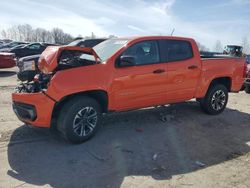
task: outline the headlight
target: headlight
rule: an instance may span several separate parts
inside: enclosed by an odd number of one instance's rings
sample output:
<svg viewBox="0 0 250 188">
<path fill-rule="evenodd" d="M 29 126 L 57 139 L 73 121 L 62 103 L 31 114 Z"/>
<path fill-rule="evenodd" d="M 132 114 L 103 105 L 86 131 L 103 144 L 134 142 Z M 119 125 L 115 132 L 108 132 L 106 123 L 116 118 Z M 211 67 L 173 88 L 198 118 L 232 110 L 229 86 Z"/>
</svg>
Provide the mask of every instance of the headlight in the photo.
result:
<svg viewBox="0 0 250 188">
<path fill-rule="evenodd" d="M 35 62 L 36 61 L 25 61 L 27 62 L 23 62 L 23 71 L 34 70 L 36 69 Z"/>
</svg>

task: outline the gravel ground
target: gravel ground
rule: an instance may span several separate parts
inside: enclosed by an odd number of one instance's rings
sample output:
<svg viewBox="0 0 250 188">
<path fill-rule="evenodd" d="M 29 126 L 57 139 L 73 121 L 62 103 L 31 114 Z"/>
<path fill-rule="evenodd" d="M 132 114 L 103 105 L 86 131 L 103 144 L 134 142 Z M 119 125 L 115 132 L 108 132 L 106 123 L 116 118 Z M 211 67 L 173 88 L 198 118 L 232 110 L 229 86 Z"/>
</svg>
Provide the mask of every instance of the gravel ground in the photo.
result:
<svg viewBox="0 0 250 188">
<path fill-rule="evenodd" d="M 95 187 L 99 188 L 128 187 L 169 187 L 226 188 L 233 187 L 246 188 L 250 187 L 250 96 L 242 92 L 238 94 L 230 94 L 228 107 L 223 114 L 216 116 L 209 116 L 200 111 L 199 105 L 193 101 L 157 108 L 152 108 L 122 113 L 116 113 L 105 116 L 103 126 L 95 137 L 86 143 L 79 145 L 72 145 L 66 142 L 57 135 L 46 129 L 31 128 L 22 124 L 13 113 L 11 106 L 11 93 L 17 82 L 15 73 L 16 69 L 7 69 L 0 72 L 0 187 L 71 187 Z"/>
</svg>

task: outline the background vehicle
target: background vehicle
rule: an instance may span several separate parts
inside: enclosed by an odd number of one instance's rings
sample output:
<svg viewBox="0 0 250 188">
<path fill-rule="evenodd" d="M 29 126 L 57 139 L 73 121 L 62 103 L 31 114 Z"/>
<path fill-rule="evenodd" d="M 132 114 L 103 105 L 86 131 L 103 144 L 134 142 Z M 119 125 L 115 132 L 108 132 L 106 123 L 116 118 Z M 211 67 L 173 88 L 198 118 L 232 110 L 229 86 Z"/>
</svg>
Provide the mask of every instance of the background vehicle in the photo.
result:
<svg viewBox="0 0 250 188">
<path fill-rule="evenodd" d="M 11 68 L 15 66 L 16 66 L 15 55 L 16 54 L 10 53 L 0 53 L 0 66 L 1 70 L 3 68 Z"/>
<path fill-rule="evenodd" d="M 242 57 L 243 55 L 243 48 L 242 46 L 232 45 L 229 45 L 225 46 L 223 53 L 219 52 L 202 51 L 200 51 L 201 57 L 204 58 L 211 58 L 215 57 L 216 58 L 220 57 L 220 58 L 228 56 L 235 57 Z"/>
<path fill-rule="evenodd" d="M 0 46 L 0 52 L 6 52 L 4 51 L 9 50 L 14 47 L 22 44 L 29 44 L 26 42 L 9 42 L 11 43 L 4 44 Z"/>
<path fill-rule="evenodd" d="M 7 39 L 3 39 L 1 40 L 0 41 L 0 47 L 5 44 L 12 42 L 12 40 Z"/>
<path fill-rule="evenodd" d="M 40 54 L 49 46 L 56 45 L 56 44 L 40 43 L 33 43 L 20 47 L 12 49 L 8 52 L 13 53 L 15 53 L 16 57 L 17 58 L 21 58 L 27 56 Z"/>
<path fill-rule="evenodd" d="M 23 84 L 17 88 L 17 93 L 13 93 L 12 97 L 14 110 L 20 120 L 28 124 L 40 127 L 55 127 L 70 141 L 76 143 L 84 142 L 94 135 L 100 126 L 102 114 L 112 111 L 125 111 L 153 106 L 162 105 L 180 102 L 196 98 L 200 103 L 202 110 L 209 114 L 214 115 L 221 113 L 225 109 L 228 99 L 228 92 L 239 92 L 243 84 L 244 80 L 243 76 L 245 63 L 245 59 L 241 58 L 207 58 L 201 59 L 197 45 L 193 39 L 176 37 L 151 36 L 131 38 L 111 39 L 101 43 L 93 48 L 85 48 L 66 46 L 49 47 L 43 53 L 40 59 L 39 68 L 41 72 L 32 82 Z"/>
<path fill-rule="evenodd" d="M 18 45 L 11 48 L 2 49 L 1 53 L 2 52 L 11 52 L 12 50 L 19 49 L 27 45 L 28 44 L 20 44 L 22 45 Z"/>
<path fill-rule="evenodd" d="M 0 55 L 0 63 L 1 67 L 0 68 L 10 68 L 15 66 L 16 64 L 16 59 L 18 59 L 25 56 L 36 54 L 40 54 L 45 50 L 47 46 L 53 45 L 55 44 L 41 43 L 34 43 L 26 45 L 24 44 L 20 44 L 15 46 L 11 48 L 3 48 L 2 51 L 7 51 L 5 52 L 1 52 Z M 12 46 L 11 44 L 9 47 Z M 17 44 L 16 42 L 15 44 Z"/>
<path fill-rule="evenodd" d="M 40 57 L 40 53 L 39 55 L 36 55 L 24 57 L 19 59 L 17 63 L 19 70 L 17 74 L 18 79 L 22 81 L 29 81 L 29 82 L 33 80 L 35 75 L 39 73 L 38 65 L 38 61 Z"/>
<path fill-rule="evenodd" d="M 8 39 L 1 39 L 0 41 L 4 43 L 9 43 L 13 41 L 9 39 Z"/>
<path fill-rule="evenodd" d="M 246 57 L 247 61 L 247 65 L 248 63 L 246 70 L 246 79 L 244 84 L 245 90 L 246 93 L 250 94 L 250 55 L 247 55 Z"/>
<path fill-rule="evenodd" d="M 86 47 L 93 47 L 102 42 L 108 39 L 102 38 L 99 38 L 95 39 L 79 39 L 74 41 L 67 45 L 69 46 L 73 46 Z"/>
<path fill-rule="evenodd" d="M 32 81 L 35 75 L 39 72 L 38 67 L 38 61 L 40 57 L 40 55 L 32 55 L 34 56 L 29 56 L 22 58 L 18 60 L 17 65 L 19 69 L 19 71 L 17 74 L 18 78 L 22 81 Z M 79 39 L 69 44 L 68 46 L 72 46 L 87 47 L 93 47 L 107 39 Z"/>
<path fill-rule="evenodd" d="M 243 53 L 243 48 L 242 46 L 232 45 L 227 45 L 224 49 L 223 54 L 225 54 L 237 57 L 242 57 Z"/>
<path fill-rule="evenodd" d="M 250 64 L 250 55 L 247 55 L 246 58 L 248 64 Z"/>
<path fill-rule="evenodd" d="M 204 51 L 200 51 L 200 54 L 201 58 L 207 58 L 211 57 L 212 58 L 214 56 L 222 56 L 223 54 L 224 53 L 214 52 Z"/>
</svg>

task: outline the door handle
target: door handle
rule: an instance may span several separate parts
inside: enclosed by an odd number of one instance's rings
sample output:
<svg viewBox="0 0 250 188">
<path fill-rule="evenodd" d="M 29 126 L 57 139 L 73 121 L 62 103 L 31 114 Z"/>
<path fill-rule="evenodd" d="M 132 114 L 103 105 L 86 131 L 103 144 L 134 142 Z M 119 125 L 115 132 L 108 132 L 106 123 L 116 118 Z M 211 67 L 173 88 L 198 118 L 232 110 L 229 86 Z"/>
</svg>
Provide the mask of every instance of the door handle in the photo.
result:
<svg viewBox="0 0 250 188">
<path fill-rule="evenodd" d="M 199 67 L 195 65 L 192 65 L 188 67 L 188 69 L 193 70 L 193 69 L 197 69 Z"/>
<path fill-rule="evenodd" d="M 165 70 L 163 69 L 158 69 L 152 72 L 155 74 L 160 74 L 165 72 Z"/>
</svg>

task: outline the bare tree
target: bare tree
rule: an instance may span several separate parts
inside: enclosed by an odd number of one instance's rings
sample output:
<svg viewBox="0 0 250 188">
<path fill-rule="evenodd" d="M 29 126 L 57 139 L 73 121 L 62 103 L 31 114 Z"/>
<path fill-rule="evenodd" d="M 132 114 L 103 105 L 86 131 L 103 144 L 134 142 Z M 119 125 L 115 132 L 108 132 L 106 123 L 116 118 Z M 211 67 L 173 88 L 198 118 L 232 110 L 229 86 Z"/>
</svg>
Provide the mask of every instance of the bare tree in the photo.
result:
<svg viewBox="0 0 250 188">
<path fill-rule="evenodd" d="M 8 38 L 7 33 L 5 30 L 2 30 L 1 33 L 1 37 L 5 39 L 7 39 Z"/>
<path fill-rule="evenodd" d="M 86 36 L 83 38 L 88 39 L 92 39 L 96 38 L 96 34 L 95 36 L 94 31 L 93 33 L 92 31 L 90 36 Z"/>
<path fill-rule="evenodd" d="M 54 42 L 60 44 L 66 44 L 70 42 L 72 42 L 73 38 L 70 34 L 64 33 L 63 30 L 59 29 L 60 28 L 55 28 L 51 31 L 48 31 L 42 28 L 38 28 L 34 29 L 29 25 L 27 24 L 23 24 L 25 25 L 21 25 L 13 26 L 7 29 L 1 31 L 1 36 L 4 38 L 6 38 L 18 41 L 35 42 L 47 42 L 52 43 Z"/>
<path fill-rule="evenodd" d="M 208 48 L 200 43 L 198 41 L 197 44 L 200 52 L 201 51 L 209 51 L 209 48 Z"/>
<path fill-rule="evenodd" d="M 16 30 L 16 33 L 18 33 L 19 40 L 23 41 L 32 42 L 32 38 L 34 37 L 32 37 L 34 33 L 32 27 L 30 25 L 26 24 L 24 25 L 18 25 L 17 27 L 15 26 L 12 27 Z"/>
<path fill-rule="evenodd" d="M 19 34 L 16 26 L 13 26 L 4 31 L 1 32 L 4 33 L 5 33 L 5 38 L 13 39 L 14 40 L 19 40 Z"/>
<path fill-rule="evenodd" d="M 13 39 L 18 40 L 19 40 L 19 34 L 17 30 L 17 27 L 14 26 L 8 29 L 8 31 L 9 35 L 12 36 Z"/>
<path fill-rule="evenodd" d="M 64 44 L 68 44 L 72 42 L 74 39 L 70 34 L 65 33 L 64 36 L 62 43 Z"/>
<path fill-rule="evenodd" d="M 250 49 L 248 39 L 245 35 L 245 37 L 243 37 L 242 41 L 243 53 L 246 54 L 250 53 Z"/>
<path fill-rule="evenodd" d="M 43 42 L 54 43 L 54 39 L 51 32 L 46 30 L 44 30 L 43 32 L 42 30 L 40 37 Z"/>
<path fill-rule="evenodd" d="M 220 40 L 217 40 L 214 47 L 214 51 L 217 52 L 223 52 L 223 46 Z"/>
<path fill-rule="evenodd" d="M 96 38 L 96 34 L 95 36 L 94 32 L 91 33 L 91 37 L 92 39 Z"/>
<path fill-rule="evenodd" d="M 52 28 L 51 34 L 54 40 L 54 42 L 58 44 L 62 41 L 63 35 L 64 34 L 62 30 L 58 28 L 54 28 L 53 30 Z"/>
<path fill-rule="evenodd" d="M 109 37 L 109 39 L 113 38 L 117 38 L 117 36 L 113 35 L 109 35 L 108 39 Z"/>
<path fill-rule="evenodd" d="M 42 28 L 37 28 L 34 32 L 33 38 L 35 39 L 33 41 L 48 42 L 53 42 L 53 40 L 50 32 Z"/>
<path fill-rule="evenodd" d="M 73 41 L 73 37 L 71 35 L 64 33 L 62 29 L 57 28 L 53 28 L 55 29 L 52 29 L 51 34 L 53 38 L 55 43 L 60 44 L 66 44 Z"/>
</svg>

